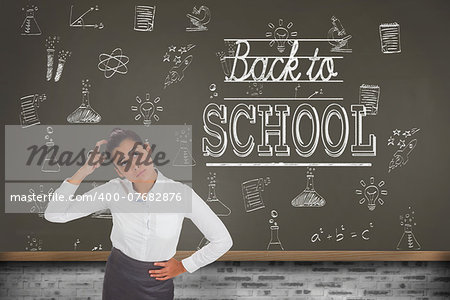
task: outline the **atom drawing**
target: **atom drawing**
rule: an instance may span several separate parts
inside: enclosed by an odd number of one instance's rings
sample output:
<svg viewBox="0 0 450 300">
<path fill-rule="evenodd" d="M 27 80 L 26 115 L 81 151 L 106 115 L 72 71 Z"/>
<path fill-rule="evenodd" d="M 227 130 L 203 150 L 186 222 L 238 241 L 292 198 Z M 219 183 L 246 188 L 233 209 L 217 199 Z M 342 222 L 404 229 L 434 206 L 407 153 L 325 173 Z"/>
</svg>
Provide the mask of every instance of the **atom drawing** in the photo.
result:
<svg viewBox="0 0 450 300">
<path fill-rule="evenodd" d="M 125 74 L 128 72 L 127 63 L 129 62 L 129 58 L 123 54 L 121 48 L 115 48 L 111 54 L 100 54 L 99 59 L 100 61 L 98 65 L 99 70 L 104 72 L 105 77 L 108 78 L 112 77 L 116 73 Z"/>
</svg>

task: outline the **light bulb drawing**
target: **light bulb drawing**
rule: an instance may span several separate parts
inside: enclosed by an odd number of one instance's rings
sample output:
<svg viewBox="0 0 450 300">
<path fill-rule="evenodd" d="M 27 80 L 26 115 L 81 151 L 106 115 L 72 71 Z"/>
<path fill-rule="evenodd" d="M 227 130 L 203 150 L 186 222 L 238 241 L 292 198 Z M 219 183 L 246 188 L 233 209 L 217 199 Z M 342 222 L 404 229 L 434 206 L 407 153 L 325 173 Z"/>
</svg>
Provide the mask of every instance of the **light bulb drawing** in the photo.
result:
<svg viewBox="0 0 450 300">
<path fill-rule="evenodd" d="M 360 183 L 363 189 L 363 190 L 356 189 L 355 192 L 358 195 L 363 195 L 363 198 L 360 199 L 359 204 L 364 204 L 367 200 L 367 206 L 370 211 L 374 211 L 378 203 L 383 206 L 384 200 L 379 196 L 385 196 L 388 194 L 388 190 L 380 189 L 385 185 L 385 181 L 381 181 L 376 185 L 374 177 L 370 177 L 369 185 L 368 186 L 364 180 L 360 180 Z"/>
<path fill-rule="evenodd" d="M 134 119 L 137 121 L 143 118 L 143 124 L 147 127 L 151 125 L 152 121 L 159 121 L 159 115 L 155 112 L 159 112 L 163 111 L 163 107 L 157 105 L 161 99 L 157 96 L 152 102 L 150 99 L 150 94 L 146 92 L 146 97 L 144 102 L 139 96 L 136 96 L 136 101 L 139 105 L 132 105 L 130 110 L 138 112 Z"/>
<path fill-rule="evenodd" d="M 277 50 L 282 54 L 285 50 L 286 46 L 286 42 L 292 46 L 294 42 L 289 38 L 293 37 L 297 37 L 298 33 L 295 31 L 290 31 L 294 23 L 290 22 L 285 27 L 283 23 L 284 23 L 283 19 L 279 19 L 277 28 L 273 23 L 269 23 L 268 26 L 272 31 L 269 31 L 265 34 L 267 38 L 272 38 L 268 46 L 272 47 L 276 42 L 277 46 Z"/>
</svg>

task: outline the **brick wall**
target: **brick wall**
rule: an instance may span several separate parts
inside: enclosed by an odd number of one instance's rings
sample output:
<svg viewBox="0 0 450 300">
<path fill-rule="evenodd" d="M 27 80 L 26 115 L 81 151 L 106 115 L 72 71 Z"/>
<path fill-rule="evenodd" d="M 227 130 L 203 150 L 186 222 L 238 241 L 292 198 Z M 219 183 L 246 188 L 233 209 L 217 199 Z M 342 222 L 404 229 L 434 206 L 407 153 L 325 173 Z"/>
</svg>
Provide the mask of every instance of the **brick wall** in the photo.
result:
<svg viewBox="0 0 450 300">
<path fill-rule="evenodd" d="M 184 273 L 174 278 L 176 299 L 182 300 L 207 299 L 344 299 L 350 300 L 365 299 L 431 300 L 450 299 L 450 262 L 276 262 L 223 262 L 219 261 L 198 270 L 192 274 Z M 22 300 L 41 299 L 101 299 L 102 285 L 106 262 L 0 262 L 0 299 L 18 299 Z"/>
</svg>

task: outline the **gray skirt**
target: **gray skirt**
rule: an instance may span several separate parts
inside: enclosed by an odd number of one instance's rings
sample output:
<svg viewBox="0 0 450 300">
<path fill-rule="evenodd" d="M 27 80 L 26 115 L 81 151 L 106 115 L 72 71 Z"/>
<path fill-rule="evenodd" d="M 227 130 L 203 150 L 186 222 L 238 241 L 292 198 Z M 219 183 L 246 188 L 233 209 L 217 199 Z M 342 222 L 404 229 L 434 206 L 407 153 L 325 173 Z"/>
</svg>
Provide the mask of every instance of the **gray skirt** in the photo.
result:
<svg viewBox="0 0 450 300">
<path fill-rule="evenodd" d="M 113 247 L 106 263 L 105 276 L 104 276 L 102 300 L 122 300 L 126 299 L 139 300 L 174 300 L 174 287 L 173 278 L 165 280 L 158 280 L 150 276 L 149 270 L 161 269 L 163 266 L 155 266 L 153 262 L 145 262 L 134 259 L 126 255 L 118 249 Z"/>
</svg>

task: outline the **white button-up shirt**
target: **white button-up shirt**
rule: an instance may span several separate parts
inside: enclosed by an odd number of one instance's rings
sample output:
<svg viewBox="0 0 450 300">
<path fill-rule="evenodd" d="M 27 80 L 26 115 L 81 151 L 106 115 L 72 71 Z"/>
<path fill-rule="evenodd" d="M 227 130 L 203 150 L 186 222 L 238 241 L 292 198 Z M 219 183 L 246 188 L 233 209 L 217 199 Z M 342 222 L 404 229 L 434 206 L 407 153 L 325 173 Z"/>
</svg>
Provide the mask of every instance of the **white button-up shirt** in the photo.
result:
<svg viewBox="0 0 450 300">
<path fill-rule="evenodd" d="M 112 201 L 100 201 L 96 199 L 87 203 L 80 201 L 50 201 L 45 211 L 44 218 L 50 222 L 63 223 L 86 216 L 101 210 L 110 209 L 112 217 L 113 225 L 110 237 L 113 247 L 119 249 L 128 256 L 137 260 L 150 262 L 168 260 L 175 255 L 184 217 L 189 218 L 203 234 L 209 242 L 190 256 L 181 260 L 186 270 L 190 273 L 218 259 L 230 249 L 233 243 L 230 235 L 224 224 L 205 202 L 192 188 L 185 184 L 175 181 L 164 176 L 161 171 L 155 168 L 158 175 L 156 180 L 150 191 L 154 193 L 162 190 L 164 183 L 168 182 L 171 189 L 187 190 L 192 191 L 192 213 L 165 213 L 137 212 L 136 207 L 130 212 L 123 212 L 123 207 L 118 209 L 118 202 Z M 129 193 L 136 193 L 131 182 L 126 179 L 115 178 L 93 189 L 82 195 L 118 194 L 126 200 Z M 79 185 L 69 183 L 66 178 L 54 194 L 65 199 L 73 197 Z M 128 206 L 143 205 L 134 201 L 128 202 Z"/>
</svg>

